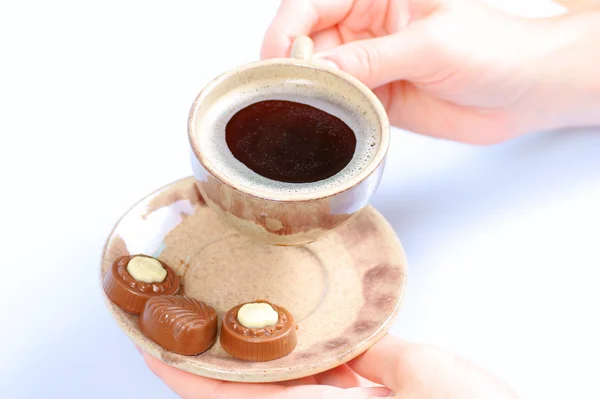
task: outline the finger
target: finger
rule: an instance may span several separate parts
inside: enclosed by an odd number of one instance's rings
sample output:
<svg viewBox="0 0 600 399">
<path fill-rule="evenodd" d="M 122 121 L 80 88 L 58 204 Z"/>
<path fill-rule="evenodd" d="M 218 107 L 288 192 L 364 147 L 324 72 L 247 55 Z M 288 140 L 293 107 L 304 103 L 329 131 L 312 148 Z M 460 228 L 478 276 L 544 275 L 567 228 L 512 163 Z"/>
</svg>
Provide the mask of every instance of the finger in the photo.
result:
<svg viewBox="0 0 600 399">
<path fill-rule="evenodd" d="M 170 366 L 155 358 L 149 355 L 144 353 L 144 359 L 149 369 L 169 387 L 174 392 L 180 397 L 184 399 L 202 398 L 200 393 L 204 392 L 208 393 L 213 392 L 221 382 L 219 381 L 193 375 Z"/>
<path fill-rule="evenodd" d="M 345 364 L 343 365 L 319 374 L 315 376 L 317 384 L 322 385 L 327 385 L 345 389 L 348 388 L 352 388 L 360 386 L 360 382 L 358 377 L 354 371 L 350 367 Z"/>
<path fill-rule="evenodd" d="M 370 39 L 357 41 L 345 44 L 325 52 L 317 54 L 316 58 L 324 58 L 334 63 L 342 70 L 354 76 L 371 88 L 375 88 L 397 80 L 417 80 L 426 74 L 431 67 L 427 57 L 428 45 L 423 37 L 417 34 L 417 29 L 410 26 L 396 34 Z"/>
<path fill-rule="evenodd" d="M 317 32 L 311 35 L 314 43 L 314 53 L 324 52 L 332 49 L 342 44 L 343 41 L 338 30 L 334 28 L 327 28 L 327 29 Z"/>
<path fill-rule="evenodd" d="M 516 135 L 522 130 L 515 121 L 505 114 L 492 111 L 486 112 L 481 112 L 475 109 L 460 106 L 429 95 L 407 82 L 396 82 L 374 90 L 386 108 L 392 125 L 414 132 L 434 137 L 478 145 L 487 145 L 502 142 Z"/>
<path fill-rule="evenodd" d="M 278 399 L 282 397 L 289 399 L 303 399 L 307 398 L 322 399 L 370 399 L 374 397 L 385 397 L 391 394 L 390 390 L 382 387 L 370 388 L 358 388 L 342 389 L 330 386 L 312 385 L 287 386 L 276 384 L 256 384 L 225 382 L 194 375 L 167 365 L 159 360 L 145 354 L 144 357 L 149 368 L 160 378 L 178 395 L 184 399 L 215 399 L 225 397 L 229 399 Z"/>
<path fill-rule="evenodd" d="M 299 379 L 282 382 L 281 385 L 289 386 L 306 385 L 327 385 L 340 388 L 352 388 L 360 386 L 359 376 L 348 366 L 345 364 L 335 368 L 313 376 L 310 376 Z M 171 367 L 151 356 L 145 355 L 145 359 L 150 369 L 162 379 L 169 378 L 186 378 L 191 375 L 187 373 L 183 374 L 176 369 L 170 370 Z M 181 385 L 178 380 L 174 380 L 174 385 Z M 145 354 L 136 346 L 139 352 L 143 355 Z M 214 381 L 210 379 L 207 383 Z M 170 372 L 177 371 L 174 373 Z"/>
<path fill-rule="evenodd" d="M 308 385 L 326 385 L 341 388 L 352 388 L 361 386 L 360 380 L 357 374 L 350 368 L 344 364 L 333 369 L 315 375 L 293 380 L 282 382 L 279 384 L 287 386 Z"/>
<path fill-rule="evenodd" d="M 392 121 L 390 113 L 390 106 L 392 103 L 392 94 L 391 90 L 392 88 L 392 84 L 387 84 L 389 85 L 380 86 L 374 89 L 373 88 L 373 92 L 378 98 L 388 113 L 390 117 L 390 122 L 395 126 Z"/>
<path fill-rule="evenodd" d="M 268 29 L 263 40 L 261 51 L 261 58 L 288 57 L 292 41 L 298 36 L 305 35 L 309 35 L 314 32 L 333 26 L 344 18 L 350 10 L 354 0 L 283 0 L 274 19 Z"/>
<path fill-rule="evenodd" d="M 304 377 L 303 378 L 285 381 L 278 383 L 281 385 L 287 386 L 310 385 L 327 385 L 340 388 L 351 388 L 361 386 L 360 378 L 354 371 L 344 364 L 335 368 L 316 375 Z"/>
<path fill-rule="evenodd" d="M 308 399 L 370 399 L 382 397 L 389 397 L 393 394 L 389 389 L 382 387 L 341 389 L 335 387 L 316 385 L 295 386 L 289 387 L 274 385 L 252 384 L 231 383 L 223 382 L 213 394 L 205 397 L 197 396 L 192 398 L 215 399 L 225 397 L 229 399 Z"/>
<path fill-rule="evenodd" d="M 412 348 L 408 343 L 393 336 L 387 335 L 366 352 L 348 363 L 351 368 L 360 375 L 376 383 L 384 385 L 396 390 L 401 390 L 404 386 L 405 369 L 412 360 L 409 352 Z"/>
<path fill-rule="evenodd" d="M 417 398 L 440 397 L 447 395 L 452 398 L 468 398 L 485 397 L 489 399 L 496 398 L 518 398 L 515 392 L 503 382 L 487 372 L 475 366 L 464 359 L 430 346 L 409 343 L 398 338 L 388 335 L 363 354 L 349 363 L 350 367 L 365 378 L 388 387 L 398 393 L 400 397 L 404 394 Z"/>
</svg>

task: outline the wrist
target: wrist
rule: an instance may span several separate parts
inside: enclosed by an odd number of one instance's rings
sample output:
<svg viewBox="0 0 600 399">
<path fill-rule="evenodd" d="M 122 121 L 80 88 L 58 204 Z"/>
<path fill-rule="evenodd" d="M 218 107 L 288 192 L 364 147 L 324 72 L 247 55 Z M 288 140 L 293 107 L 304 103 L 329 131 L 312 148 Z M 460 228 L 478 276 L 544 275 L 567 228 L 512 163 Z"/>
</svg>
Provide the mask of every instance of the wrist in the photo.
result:
<svg viewBox="0 0 600 399">
<path fill-rule="evenodd" d="M 537 21 L 539 33 L 532 44 L 543 51 L 533 51 L 534 61 L 528 71 L 529 78 L 536 82 L 534 88 L 536 104 L 529 104 L 538 114 L 532 119 L 534 129 L 553 129 L 570 127 L 600 125 L 600 9 L 583 13 L 573 13 L 550 19 Z"/>
</svg>

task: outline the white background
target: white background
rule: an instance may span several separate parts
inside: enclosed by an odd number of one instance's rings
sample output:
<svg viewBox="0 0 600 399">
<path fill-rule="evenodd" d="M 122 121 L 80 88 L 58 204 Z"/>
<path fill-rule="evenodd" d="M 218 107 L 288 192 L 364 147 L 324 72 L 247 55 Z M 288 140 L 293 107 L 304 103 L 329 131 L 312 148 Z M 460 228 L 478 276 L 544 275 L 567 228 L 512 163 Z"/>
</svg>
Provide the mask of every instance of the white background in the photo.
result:
<svg viewBox="0 0 600 399">
<path fill-rule="evenodd" d="M 146 369 L 141 358 L 104 308 L 98 279 L 100 251 L 114 223 L 131 204 L 160 186 L 190 174 L 187 156 L 186 119 L 189 106 L 200 89 L 214 76 L 241 63 L 257 59 L 261 37 L 276 8 L 277 1 L 58 1 L 3 1 L 0 6 L 0 132 L 2 269 L 0 332 L 0 398 L 172 398 L 170 391 Z M 502 145 L 482 148 L 441 141 L 394 130 L 386 172 L 374 204 L 395 227 L 410 260 L 410 277 L 405 303 L 392 332 L 405 338 L 431 343 L 464 355 L 501 376 L 527 398 L 599 398 L 600 318 L 600 128 L 535 134 Z M 498 1 L 508 9 L 531 15 L 559 10 L 544 1 Z"/>
</svg>

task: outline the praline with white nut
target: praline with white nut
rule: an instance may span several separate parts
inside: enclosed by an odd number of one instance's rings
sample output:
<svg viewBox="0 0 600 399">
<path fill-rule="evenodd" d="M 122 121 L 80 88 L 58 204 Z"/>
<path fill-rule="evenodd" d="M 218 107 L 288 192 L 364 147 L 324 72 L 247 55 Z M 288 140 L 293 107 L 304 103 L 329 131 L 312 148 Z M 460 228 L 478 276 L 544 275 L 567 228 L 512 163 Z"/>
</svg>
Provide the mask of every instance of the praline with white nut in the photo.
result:
<svg viewBox="0 0 600 399">
<path fill-rule="evenodd" d="M 297 343 L 296 328 L 293 317 L 290 312 L 280 306 L 262 300 L 253 302 L 240 304 L 227 311 L 224 315 L 221 328 L 220 341 L 221 347 L 233 357 L 242 360 L 258 362 L 274 360 L 285 356 L 293 351 Z"/>
<path fill-rule="evenodd" d="M 150 256 L 140 254 L 117 258 L 110 269 L 106 271 L 103 281 L 103 288 L 109 300 L 125 311 L 136 315 L 140 314 L 147 300 L 153 297 L 161 295 L 174 295 L 180 290 L 180 280 L 178 276 L 170 267 L 160 260 Z"/>
</svg>

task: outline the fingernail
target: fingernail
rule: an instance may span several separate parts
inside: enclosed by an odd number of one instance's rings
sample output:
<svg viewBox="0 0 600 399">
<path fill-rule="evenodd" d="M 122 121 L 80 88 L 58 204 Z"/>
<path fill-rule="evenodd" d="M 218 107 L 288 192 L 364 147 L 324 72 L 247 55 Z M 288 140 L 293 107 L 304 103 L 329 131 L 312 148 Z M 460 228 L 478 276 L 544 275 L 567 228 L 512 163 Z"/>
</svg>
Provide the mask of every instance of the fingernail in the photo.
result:
<svg viewBox="0 0 600 399">
<path fill-rule="evenodd" d="M 389 392 L 384 395 L 385 396 L 378 396 L 370 398 L 371 399 L 381 399 L 387 397 L 391 397 L 395 398 L 397 397 L 395 392 L 391 391 L 387 391 Z"/>
<path fill-rule="evenodd" d="M 338 70 L 340 69 L 340 68 L 337 63 L 327 58 L 326 59 L 327 55 L 322 53 L 320 54 L 315 54 L 313 61 L 327 68 Z"/>
</svg>

